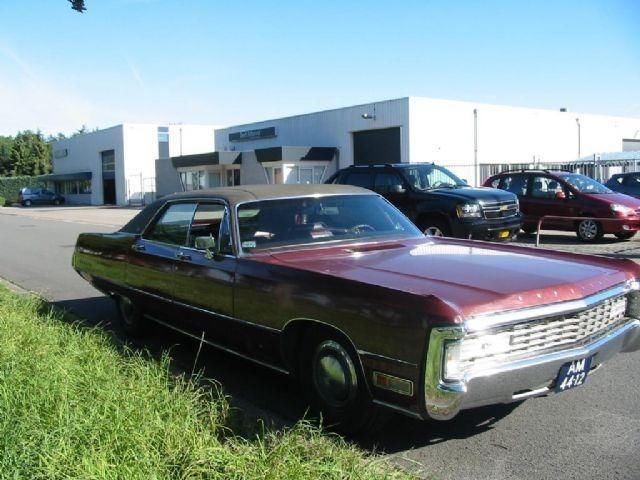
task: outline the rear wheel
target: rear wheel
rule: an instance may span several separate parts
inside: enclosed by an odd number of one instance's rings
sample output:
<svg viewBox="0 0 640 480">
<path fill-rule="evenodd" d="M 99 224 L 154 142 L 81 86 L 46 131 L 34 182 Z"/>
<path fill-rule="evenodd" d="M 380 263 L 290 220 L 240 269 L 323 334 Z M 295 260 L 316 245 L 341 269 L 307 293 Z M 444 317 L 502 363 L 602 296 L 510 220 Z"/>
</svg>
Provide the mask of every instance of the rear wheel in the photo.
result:
<svg viewBox="0 0 640 480">
<path fill-rule="evenodd" d="M 314 412 L 321 415 L 325 425 L 346 432 L 352 433 L 371 429 L 375 418 L 373 406 L 365 385 L 363 376 L 353 348 L 341 336 L 325 330 L 312 330 L 307 333 L 300 359 L 300 378 Z"/>
<path fill-rule="evenodd" d="M 623 240 L 628 240 L 632 238 L 637 233 L 635 232 L 620 232 L 614 234 L 618 239 Z"/>
<path fill-rule="evenodd" d="M 121 329 L 128 335 L 134 337 L 139 337 L 144 335 L 147 329 L 148 323 L 141 311 L 130 299 L 124 296 L 118 296 L 116 299 L 118 313 Z"/>
<path fill-rule="evenodd" d="M 581 221 L 577 224 L 576 231 L 577 236 L 581 241 L 586 242 L 593 242 L 599 240 L 603 235 L 603 230 L 599 222 L 592 219 L 586 219 Z"/>
</svg>

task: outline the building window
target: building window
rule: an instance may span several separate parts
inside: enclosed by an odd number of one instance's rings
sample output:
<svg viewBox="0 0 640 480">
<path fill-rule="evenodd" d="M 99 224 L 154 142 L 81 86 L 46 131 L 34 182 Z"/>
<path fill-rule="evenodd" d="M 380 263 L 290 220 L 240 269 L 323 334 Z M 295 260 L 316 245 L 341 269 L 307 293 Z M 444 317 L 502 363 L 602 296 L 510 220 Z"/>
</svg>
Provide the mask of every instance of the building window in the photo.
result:
<svg viewBox="0 0 640 480">
<path fill-rule="evenodd" d="M 158 159 L 164 159 L 169 158 L 169 127 L 158 127 L 157 131 L 158 139 Z"/>
<path fill-rule="evenodd" d="M 234 168 L 230 169 L 226 169 L 226 186 L 233 186 L 240 185 L 240 169 L 238 168 Z"/>
<path fill-rule="evenodd" d="M 283 184 L 283 171 L 282 167 L 265 167 L 266 172 L 269 185 L 270 184 Z"/>
<path fill-rule="evenodd" d="M 206 171 L 188 171 L 180 173 L 180 178 L 184 191 L 200 190 L 206 188 Z"/>
<path fill-rule="evenodd" d="M 55 182 L 55 189 L 56 193 L 65 195 L 86 194 L 91 194 L 91 180 L 69 180 L 67 181 Z"/>
<path fill-rule="evenodd" d="M 212 188 L 221 186 L 221 176 L 220 172 L 210 172 L 208 173 L 209 183 L 209 187 Z"/>
<path fill-rule="evenodd" d="M 102 172 L 115 172 L 115 154 L 114 150 L 109 150 L 101 152 L 102 168 Z"/>
</svg>

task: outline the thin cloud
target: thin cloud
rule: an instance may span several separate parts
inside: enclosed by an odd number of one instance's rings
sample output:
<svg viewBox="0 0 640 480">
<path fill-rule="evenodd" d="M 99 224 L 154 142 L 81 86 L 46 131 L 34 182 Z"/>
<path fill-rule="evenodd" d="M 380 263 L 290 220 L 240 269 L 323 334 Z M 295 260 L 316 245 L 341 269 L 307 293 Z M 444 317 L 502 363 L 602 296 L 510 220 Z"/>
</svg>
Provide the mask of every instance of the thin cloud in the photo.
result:
<svg viewBox="0 0 640 480">
<path fill-rule="evenodd" d="M 130 58 L 125 57 L 125 60 L 131 72 L 132 76 L 138 85 L 141 89 L 146 90 L 146 86 L 140 73 L 137 67 L 134 63 Z"/>
</svg>

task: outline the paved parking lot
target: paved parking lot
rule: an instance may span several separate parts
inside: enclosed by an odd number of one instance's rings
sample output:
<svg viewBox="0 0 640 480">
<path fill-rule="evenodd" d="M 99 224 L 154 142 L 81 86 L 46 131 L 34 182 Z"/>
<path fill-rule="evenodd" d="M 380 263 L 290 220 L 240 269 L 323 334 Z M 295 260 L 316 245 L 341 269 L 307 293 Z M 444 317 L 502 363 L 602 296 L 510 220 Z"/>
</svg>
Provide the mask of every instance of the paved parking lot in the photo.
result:
<svg viewBox="0 0 640 480">
<path fill-rule="evenodd" d="M 395 461 L 423 475 L 446 479 L 505 479 L 612 478 L 637 480 L 640 476 L 640 397 L 637 390 L 640 379 L 640 352 L 618 356 L 582 387 L 560 395 L 530 400 L 518 405 L 490 407 L 463 412 L 451 422 L 421 422 L 398 416 L 376 437 L 355 439 L 362 447 L 387 454 Z M 62 307 L 74 310 L 90 321 L 110 331 L 115 312 L 112 303 L 80 278 L 69 265 L 77 235 L 84 231 L 108 232 L 116 229 L 137 213 L 136 209 L 93 207 L 0 208 L 0 276 L 50 299 Z M 249 418 L 262 417 L 280 426 L 291 424 L 304 415 L 305 408 L 296 383 L 287 378 L 212 349 L 203 349 L 196 368 L 203 368 L 205 377 L 219 381 L 236 406 L 241 408 Z M 543 232 L 542 247 L 585 253 L 606 254 L 640 261 L 640 239 L 622 242 L 612 237 L 593 245 L 580 244 L 573 233 Z M 188 372 L 192 370 L 198 347 L 195 342 L 158 329 L 141 347 L 158 354 L 169 351 L 176 365 Z M 514 243 L 520 245 L 535 245 L 535 235 L 522 235 Z"/>
</svg>

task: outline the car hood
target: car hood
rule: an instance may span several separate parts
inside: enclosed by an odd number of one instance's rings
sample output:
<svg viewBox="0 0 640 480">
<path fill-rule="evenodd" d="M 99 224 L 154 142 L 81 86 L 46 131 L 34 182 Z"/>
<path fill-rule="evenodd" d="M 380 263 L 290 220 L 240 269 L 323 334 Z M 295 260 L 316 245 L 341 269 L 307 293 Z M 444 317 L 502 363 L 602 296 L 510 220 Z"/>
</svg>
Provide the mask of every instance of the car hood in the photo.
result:
<svg viewBox="0 0 640 480">
<path fill-rule="evenodd" d="M 418 193 L 427 195 L 436 193 L 440 196 L 445 196 L 464 201 L 476 201 L 492 203 L 497 202 L 502 202 L 516 199 L 516 196 L 512 193 L 503 190 L 487 187 L 460 187 L 458 188 L 440 188 Z"/>
<path fill-rule="evenodd" d="M 346 247 L 320 248 L 271 253 L 269 261 L 322 274 L 374 285 L 427 297 L 433 296 L 447 303 L 464 318 L 492 312 L 498 312 L 582 298 L 622 283 L 640 274 L 640 267 L 629 261 L 504 245 L 495 245 L 465 240 L 434 239 L 430 240 L 417 239 L 392 243 Z"/>
</svg>

